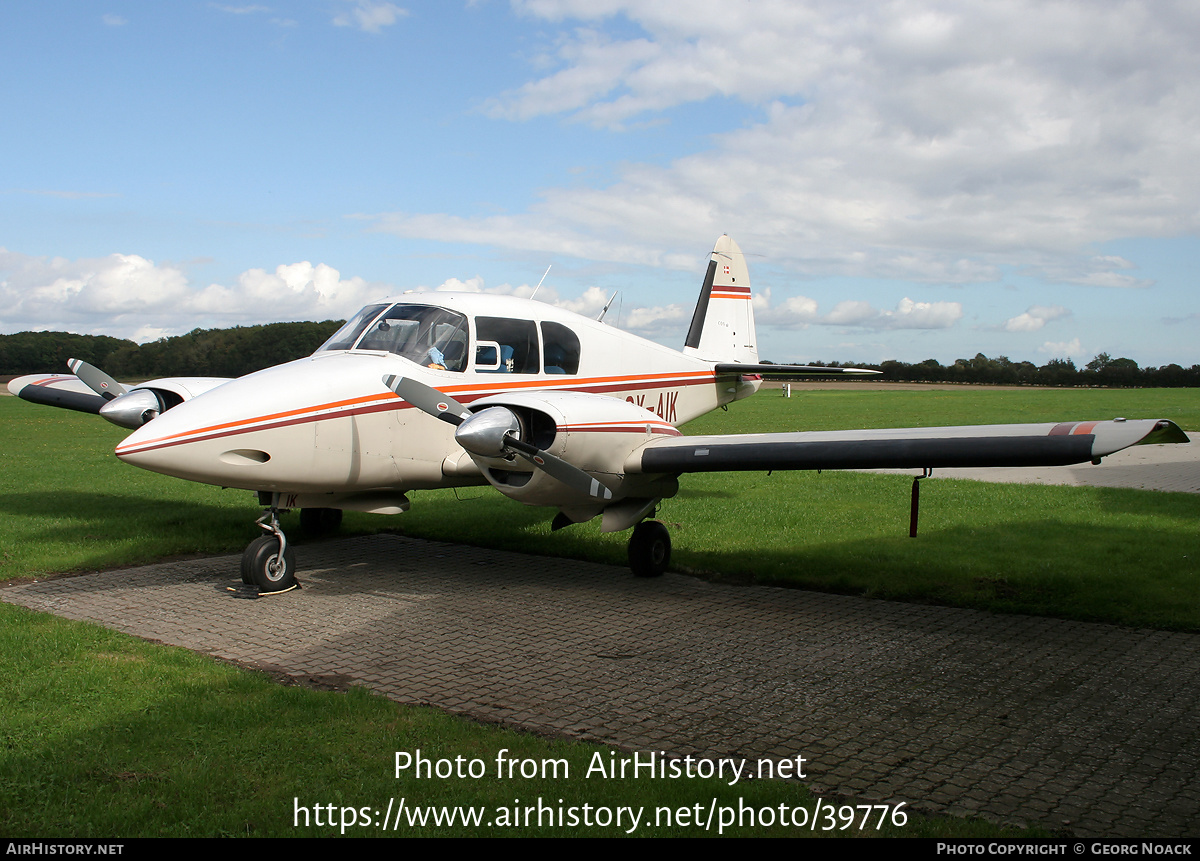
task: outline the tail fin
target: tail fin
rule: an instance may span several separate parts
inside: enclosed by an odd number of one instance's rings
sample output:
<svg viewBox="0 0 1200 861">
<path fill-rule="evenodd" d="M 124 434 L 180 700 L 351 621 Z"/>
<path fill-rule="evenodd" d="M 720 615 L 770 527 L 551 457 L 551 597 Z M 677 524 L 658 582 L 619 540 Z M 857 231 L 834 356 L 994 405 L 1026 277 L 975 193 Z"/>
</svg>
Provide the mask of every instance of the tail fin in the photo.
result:
<svg viewBox="0 0 1200 861">
<path fill-rule="evenodd" d="M 752 364 L 758 362 L 758 354 L 748 270 L 741 250 L 727 234 L 718 239 L 714 248 L 686 340 L 683 352 L 709 361 Z"/>
</svg>

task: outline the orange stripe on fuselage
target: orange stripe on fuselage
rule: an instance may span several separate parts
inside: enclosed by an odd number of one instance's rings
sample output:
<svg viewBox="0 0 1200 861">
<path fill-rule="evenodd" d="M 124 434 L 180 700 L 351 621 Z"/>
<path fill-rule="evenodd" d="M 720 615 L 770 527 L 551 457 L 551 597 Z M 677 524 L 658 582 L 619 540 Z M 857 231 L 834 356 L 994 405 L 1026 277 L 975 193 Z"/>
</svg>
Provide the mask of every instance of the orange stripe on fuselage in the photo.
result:
<svg viewBox="0 0 1200 861">
<path fill-rule="evenodd" d="M 412 407 L 390 391 L 363 397 L 339 401 L 207 426 L 144 441 L 133 447 L 119 445 L 116 450 L 117 455 L 257 431 L 341 416 Z M 617 391 L 632 388 L 650 388 L 673 384 L 692 385 L 713 382 L 716 378 L 711 370 L 669 373 L 600 377 L 581 380 L 577 378 L 566 379 L 556 386 L 557 380 L 539 379 L 524 381 L 504 381 L 483 385 L 477 383 L 443 387 L 440 392 L 458 395 L 457 399 L 466 403 L 500 392 L 525 389 L 585 391 Z M 626 384 L 638 382 L 643 385 L 632 387 Z"/>
<path fill-rule="evenodd" d="M 373 401 L 383 401 L 396 396 L 391 393 L 384 393 L 341 401 L 315 406 L 310 406 L 288 411 L 218 424 L 202 428 L 193 429 L 147 441 L 137 446 L 138 450 L 153 445 L 160 448 L 162 444 L 169 444 L 173 441 L 180 441 L 181 437 L 206 434 L 211 435 L 218 431 L 234 428 L 240 428 L 248 430 L 255 429 L 248 426 L 264 422 L 271 422 L 318 411 L 330 411 Z M 119 455 L 122 451 L 123 446 L 118 446 L 116 450 Z M 321 417 L 313 415 L 308 418 L 317 419 Z"/>
</svg>

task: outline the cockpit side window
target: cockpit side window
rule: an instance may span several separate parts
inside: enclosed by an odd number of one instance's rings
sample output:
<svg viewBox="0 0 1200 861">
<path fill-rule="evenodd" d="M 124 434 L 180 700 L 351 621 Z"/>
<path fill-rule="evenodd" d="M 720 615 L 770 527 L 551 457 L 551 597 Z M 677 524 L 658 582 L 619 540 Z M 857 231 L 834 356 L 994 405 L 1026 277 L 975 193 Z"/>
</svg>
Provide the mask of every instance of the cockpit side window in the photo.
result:
<svg viewBox="0 0 1200 861">
<path fill-rule="evenodd" d="M 397 304 L 376 320 L 366 331 L 357 345 L 357 349 L 387 351 L 429 368 L 460 372 L 465 369 L 468 339 L 466 317 L 455 312 L 433 306 Z"/>
<path fill-rule="evenodd" d="M 367 305 L 346 323 L 315 352 L 341 350 L 347 350 L 351 348 L 365 329 L 380 313 L 388 305 L 384 304 Z"/>
<path fill-rule="evenodd" d="M 578 373 L 580 357 L 580 341 L 574 332 L 565 326 L 555 322 L 543 321 L 541 325 L 543 341 L 544 357 L 543 367 L 546 374 L 566 374 L 573 375 Z"/>
<path fill-rule="evenodd" d="M 500 345 L 500 367 L 495 369 L 480 368 L 479 370 L 503 373 L 538 374 L 540 358 L 536 323 L 528 320 L 488 317 L 476 317 L 476 332 L 481 350 L 487 349 L 490 355 L 477 357 L 477 362 L 481 364 L 494 362 L 495 347 L 485 348 L 482 342 L 492 342 Z"/>
</svg>

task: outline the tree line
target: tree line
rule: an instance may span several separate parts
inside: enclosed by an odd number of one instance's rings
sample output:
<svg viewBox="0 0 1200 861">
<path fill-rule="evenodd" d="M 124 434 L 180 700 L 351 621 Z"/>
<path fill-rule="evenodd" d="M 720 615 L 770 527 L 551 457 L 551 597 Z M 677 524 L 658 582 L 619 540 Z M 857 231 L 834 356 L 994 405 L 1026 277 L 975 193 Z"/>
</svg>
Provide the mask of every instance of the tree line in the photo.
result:
<svg viewBox="0 0 1200 861">
<path fill-rule="evenodd" d="M 203 329 L 141 345 L 119 338 L 58 332 L 26 332 L 0 336 L 0 375 L 18 375 L 48 372 L 65 372 L 68 358 L 81 358 L 115 377 L 133 380 L 172 376 L 205 376 L 236 377 L 311 354 L 341 326 L 343 321 L 327 321 L 271 324 L 223 329 Z M 980 353 L 970 359 L 959 359 L 947 366 L 932 358 L 913 364 L 893 360 L 877 364 L 812 362 L 819 366 L 847 366 L 868 368 L 882 372 L 877 379 L 912 382 L 1058 386 L 1158 387 L 1200 387 L 1200 364 L 1185 368 L 1177 364 L 1142 368 L 1132 359 L 1101 353 L 1080 369 L 1069 359 L 1053 359 L 1040 366 L 1028 361 L 1014 362 L 1005 356 L 990 358 Z"/>
<path fill-rule="evenodd" d="M 311 354 L 341 326 L 343 321 L 280 323 L 223 329 L 196 329 L 188 333 L 140 345 L 132 341 L 104 336 L 84 335 L 62 332 L 25 332 L 0 336 L 0 375 L 16 375 L 49 372 L 66 373 L 68 358 L 78 358 L 90 363 L 116 378 L 134 380 L 176 376 L 203 376 L 236 377 Z"/>
<path fill-rule="evenodd" d="M 1200 364 L 1185 368 L 1177 364 L 1170 364 L 1160 367 L 1140 367 L 1136 361 L 1125 357 L 1115 358 L 1103 352 L 1078 369 L 1072 359 L 1052 359 L 1040 367 L 1029 361 L 1014 362 L 1004 355 L 994 359 L 979 353 L 972 359 L 961 358 L 949 365 L 943 365 L 933 358 L 912 364 L 898 361 L 888 361 L 878 364 L 833 363 L 811 362 L 819 366 L 843 366 L 867 368 L 880 371 L 880 376 L 869 378 L 908 382 L 1046 386 L 1069 387 L 1195 387 L 1200 386 Z"/>
</svg>

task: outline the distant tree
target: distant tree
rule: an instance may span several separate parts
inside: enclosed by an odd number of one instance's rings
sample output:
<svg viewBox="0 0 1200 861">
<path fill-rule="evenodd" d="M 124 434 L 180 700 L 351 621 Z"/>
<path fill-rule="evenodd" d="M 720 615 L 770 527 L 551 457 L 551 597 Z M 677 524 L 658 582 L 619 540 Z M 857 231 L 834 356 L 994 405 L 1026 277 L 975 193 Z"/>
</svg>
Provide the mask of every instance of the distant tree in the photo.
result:
<svg viewBox="0 0 1200 861">
<path fill-rule="evenodd" d="M 1039 368 L 1038 379 L 1039 384 L 1054 386 L 1071 386 L 1077 383 L 1077 374 L 1076 367 L 1070 358 L 1064 360 L 1060 359 L 1052 359 L 1045 365 Z"/>
<path fill-rule="evenodd" d="M 1128 358 L 1122 357 L 1108 361 L 1098 374 L 1100 384 L 1107 386 L 1125 387 L 1139 385 L 1141 373 L 1137 362 Z"/>
<path fill-rule="evenodd" d="M 0 374 L 15 375 L 44 372 L 67 372 L 67 358 L 80 358 L 119 378 L 134 379 L 169 376 L 216 376 L 235 377 L 309 355 L 340 327 L 341 321 L 274 324 L 209 330 L 195 329 L 184 335 L 164 338 L 144 345 L 104 336 L 85 336 L 59 332 L 28 332 L 0 337 Z"/>
<path fill-rule="evenodd" d="M 63 332 L 23 332 L 10 335 L 0 335 L 0 375 L 19 375 L 46 372 L 67 372 L 67 361 L 71 358 L 78 358 L 93 364 L 100 365 L 106 363 L 110 355 L 126 346 L 136 346 L 132 342 L 106 336 L 83 335 Z"/>
</svg>

